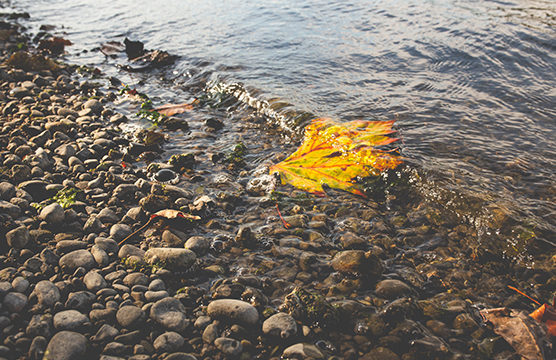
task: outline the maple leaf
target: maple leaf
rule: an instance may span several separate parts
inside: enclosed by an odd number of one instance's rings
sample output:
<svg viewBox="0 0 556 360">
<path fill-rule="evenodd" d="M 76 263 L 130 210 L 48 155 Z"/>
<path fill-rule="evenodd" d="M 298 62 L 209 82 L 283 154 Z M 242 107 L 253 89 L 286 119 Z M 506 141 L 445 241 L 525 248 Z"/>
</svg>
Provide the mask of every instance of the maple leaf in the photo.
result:
<svg viewBox="0 0 556 360">
<path fill-rule="evenodd" d="M 344 190 L 359 195 L 364 196 L 361 185 L 356 182 L 356 177 L 376 176 L 386 169 L 393 169 L 402 162 L 400 156 L 388 151 L 383 151 L 375 147 L 389 144 L 399 139 L 387 136 L 395 131 L 391 129 L 394 121 L 381 122 L 360 120 L 343 123 L 339 123 L 327 118 L 319 118 L 312 121 L 306 128 L 303 142 L 297 150 L 282 162 L 271 166 L 270 173 L 279 172 L 283 184 L 288 183 L 296 187 L 320 196 L 324 196 L 323 183 L 332 188 Z"/>
</svg>

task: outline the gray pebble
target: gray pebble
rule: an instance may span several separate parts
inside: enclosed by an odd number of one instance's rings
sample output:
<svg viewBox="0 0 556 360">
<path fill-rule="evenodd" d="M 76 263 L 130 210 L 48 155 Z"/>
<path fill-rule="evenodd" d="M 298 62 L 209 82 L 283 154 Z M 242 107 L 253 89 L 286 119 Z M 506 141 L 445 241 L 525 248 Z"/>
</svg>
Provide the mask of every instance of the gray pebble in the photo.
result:
<svg viewBox="0 0 556 360">
<path fill-rule="evenodd" d="M 389 300 L 394 300 L 396 299 L 412 293 L 411 287 L 405 283 L 399 280 L 393 279 L 387 279 L 379 282 L 376 286 L 376 295 L 382 298 Z"/>
<path fill-rule="evenodd" d="M 211 318 L 222 319 L 233 323 L 237 323 L 250 326 L 256 325 L 259 320 L 259 315 L 257 309 L 252 305 L 244 301 L 233 299 L 219 299 L 213 301 L 208 305 L 207 312 Z"/>
<path fill-rule="evenodd" d="M 323 354 L 315 345 L 304 343 L 297 343 L 299 344 L 292 345 L 287 348 L 283 351 L 282 357 L 285 358 L 308 359 L 320 359 L 325 358 Z"/>
<path fill-rule="evenodd" d="M 5 237 L 8 245 L 13 248 L 17 249 L 21 249 L 25 247 L 31 238 L 28 230 L 26 226 L 21 226 L 6 233 Z"/>
<path fill-rule="evenodd" d="M 7 310 L 12 313 L 19 313 L 24 309 L 27 304 L 28 300 L 24 294 L 15 292 L 11 292 L 6 294 L 3 301 L 3 306 Z"/>
<path fill-rule="evenodd" d="M 44 360 L 79 360 L 85 357 L 88 342 L 85 336 L 75 332 L 69 331 L 60 331 L 51 338 L 46 350 Z"/>
<path fill-rule="evenodd" d="M 17 276 L 12 282 L 12 287 L 14 291 L 22 293 L 25 293 L 29 287 L 29 281 L 22 277 L 23 276 Z"/>
<path fill-rule="evenodd" d="M 61 295 L 59 289 L 51 282 L 47 280 L 42 280 L 36 284 L 33 294 L 37 296 L 38 303 L 43 306 L 48 307 L 53 306 L 56 302 L 60 300 Z"/>
<path fill-rule="evenodd" d="M 230 357 L 236 357 L 240 355 L 243 350 L 242 344 L 238 340 L 224 337 L 219 337 L 214 342 L 215 345 L 221 352 Z"/>
<path fill-rule="evenodd" d="M 122 327 L 131 329 L 135 329 L 140 327 L 143 325 L 146 318 L 145 312 L 141 308 L 131 305 L 127 305 L 129 306 L 124 306 L 119 309 L 116 314 L 116 318 L 118 322 Z"/>
<path fill-rule="evenodd" d="M 61 257 L 59 261 L 59 266 L 63 269 L 72 274 L 77 268 L 82 267 L 89 270 L 95 267 L 96 263 L 91 253 L 84 249 L 73 251 Z"/>
<path fill-rule="evenodd" d="M 130 226 L 125 224 L 114 224 L 110 229 L 110 237 L 114 239 L 114 240 L 118 242 L 122 240 L 132 233 L 132 230 Z"/>
<path fill-rule="evenodd" d="M 267 319 L 263 323 L 262 330 L 264 334 L 277 337 L 281 337 L 282 339 L 286 339 L 297 334 L 297 325 L 295 319 L 291 315 L 284 313 L 278 313 L 273 315 Z"/>
<path fill-rule="evenodd" d="M 87 316 L 83 314 L 76 310 L 65 310 L 58 313 L 54 315 L 53 321 L 54 327 L 58 330 L 77 330 L 84 326 L 89 320 L 88 320 Z"/>
<path fill-rule="evenodd" d="M 184 247 L 196 253 L 198 255 L 196 256 L 201 256 L 205 255 L 208 251 L 210 246 L 210 241 L 206 238 L 202 236 L 191 236 L 185 243 Z"/>
<path fill-rule="evenodd" d="M 169 270 L 185 270 L 189 269 L 196 259 L 195 253 L 190 250 L 182 248 L 150 248 L 145 254 L 145 260 L 150 264 L 158 264 Z"/>
<path fill-rule="evenodd" d="M 88 290 L 95 292 L 107 286 L 107 284 L 105 280 L 102 276 L 102 275 L 95 271 L 91 271 L 84 275 L 83 282 Z"/>
<path fill-rule="evenodd" d="M 182 331 L 189 325 L 189 321 L 186 316 L 185 308 L 181 302 L 175 298 L 171 297 L 167 297 L 154 303 L 150 310 L 150 318 L 169 330 Z"/>
<path fill-rule="evenodd" d="M 181 335 L 176 332 L 165 332 L 156 338 L 153 343 L 154 348 L 159 352 L 164 353 L 164 352 L 171 353 L 178 351 L 184 344 L 184 339 Z"/>
</svg>

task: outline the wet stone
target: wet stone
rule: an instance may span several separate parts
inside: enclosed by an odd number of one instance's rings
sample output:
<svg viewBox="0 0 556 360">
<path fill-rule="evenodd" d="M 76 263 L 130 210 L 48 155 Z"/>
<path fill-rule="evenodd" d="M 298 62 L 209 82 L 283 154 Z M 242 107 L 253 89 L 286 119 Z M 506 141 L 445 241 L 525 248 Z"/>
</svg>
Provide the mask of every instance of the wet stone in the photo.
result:
<svg viewBox="0 0 556 360">
<path fill-rule="evenodd" d="M 375 278 L 381 275 L 383 270 L 383 266 L 379 258 L 369 252 L 365 252 L 361 250 L 345 250 L 337 253 L 331 261 L 331 264 L 334 270 L 345 273 L 358 273 L 370 278 Z"/>
<path fill-rule="evenodd" d="M 201 256 L 205 255 L 208 251 L 210 247 L 210 241 L 206 238 L 202 236 L 192 236 L 185 242 L 184 247 L 196 253 L 198 255 L 196 256 Z"/>
<path fill-rule="evenodd" d="M 409 295 L 413 292 L 410 286 L 399 280 L 393 279 L 386 279 L 388 280 L 383 280 L 378 283 L 375 290 L 377 296 L 389 300 L 393 300 L 405 296 Z"/>
</svg>

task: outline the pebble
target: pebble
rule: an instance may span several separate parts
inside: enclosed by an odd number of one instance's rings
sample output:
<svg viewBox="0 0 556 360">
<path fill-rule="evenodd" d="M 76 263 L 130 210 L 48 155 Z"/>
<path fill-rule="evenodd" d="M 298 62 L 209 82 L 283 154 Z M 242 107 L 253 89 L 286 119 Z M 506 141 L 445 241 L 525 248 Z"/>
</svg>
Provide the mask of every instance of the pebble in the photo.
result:
<svg viewBox="0 0 556 360">
<path fill-rule="evenodd" d="M 92 341 L 97 342 L 101 342 L 103 343 L 111 341 L 119 334 L 119 331 L 114 327 L 108 324 L 103 324 L 98 330 L 92 339 Z"/>
<path fill-rule="evenodd" d="M 33 292 L 36 296 L 40 305 L 47 307 L 53 306 L 56 302 L 60 300 L 61 296 L 59 289 L 51 282 L 47 280 L 42 280 L 37 283 Z"/>
<path fill-rule="evenodd" d="M 233 299 L 219 299 L 211 302 L 207 308 L 207 313 L 211 318 L 218 319 L 222 319 L 232 323 L 236 323 L 248 326 L 255 326 L 259 320 L 259 314 L 256 308 L 252 305 L 244 301 Z"/>
<path fill-rule="evenodd" d="M 49 342 L 45 352 L 44 360 L 80 360 L 84 358 L 86 354 L 88 342 L 86 337 L 78 333 L 70 331 L 60 331 L 53 336 Z"/>
<path fill-rule="evenodd" d="M 323 359 L 324 357 L 323 353 L 314 345 L 305 343 L 300 343 L 289 346 L 285 349 L 282 354 L 282 358 L 308 359 Z"/>
<path fill-rule="evenodd" d="M 154 341 L 153 345 L 156 350 L 161 353 L 172 353 L 178 351 L 184 344 L 184 339 L 181 335 L 176 332 L 170 331 L 172 332 L 166 332 L 157 337 Z"/>
<path fill-rule="evenodd" d="M 24 309 L 27 304 L 28 300 L 24 294 L 15 292 L 10 292 L 4 296 L 3 302 L 3 306 L 7 310 L 12 313 L 19 313 Z"/>
<path fill-rule="evenodd" d="M 55 314 L 53 320 L 54 327 L 58 330 L 77 330 L 83 327 L 89 320 L 87 316 L 83 314 L 76 310 L 65 310 Z"/>
<path fill-rule="evenodd" d="M 21 276 L 17 276 L 12 282 L 12 287 L 14 291 L 22 293 L 25 293 L 29 287 L 30 284 L 28 280 Z"/>
<path fill-rule="evenodd" d="M 40 211 L 39 219 L 46 221 L 48 224 L 53 225 L 61 224 L 64 220 L 65 216 L 64 209 L 57 203 L 53 203 L 46 206 Z"/>
<path fill-rule="evenodd" d="M 341 251 L 336 254 L 331 261 L 331 264 L 334 270 L 344 273 L 358 273 L 370 278 L 377 278 L 382 274 L 383 266 L 379 258 L 369 252 L 367 252 L 360 250 L 344 250 L 346 251 Z"/>
<path fill-rule="evenodd" d="M 188 238 L 184 245 L 185 248 L 190 250 L 194 252 L 198 256 L 202 256 L 206 254 L 209 250 L 210 246 L 210 241 L 206 238 L 202 236 L 193 236 L 189 238 Z"/>
<path fill-rule="evenodd" d="M 194 252 L 190 250 L 182 248 L 150 248 L 145 254 L 145 260 L 152 265 L 157 265 L 170 270 L 179 270 L 183 271 L 189 269 L 194 262 L 195 262 L 196 256 Z"/>
<path fill-rule="evenodd" d="M 0 182 L 0 199 L 3 200 L 8 201 L 15 196 L 16 192 L 16 190 L 15 186 L 7 182 Z"/>
<path fill-rule="evenodd" d="M 28 244 L 31 239 L 28 229 L 24 226 L 20 226 L 6 233 L 5 237 L 8 245 L 13 248 L 18 249 L 22 249 Z"/>
<path fill-rule="evenodd" d="M 119 309 L 116 314 L 116 318 L 118 322 L 122 327 L 132 329 L 136 329 L 141 327 L 144 323 L 146 319 L 146 315 L 144 311 L 140 308 L 132 305 L 127 305 L 129 306 L 124 306 Z"/>
<path fill-rule="evenodd" d="M 220 337 L 215 339 L 214 343 L 216 347 L 223 353 L 227 356 L 232 357 L 237 357 L 242 353 L 243 349 L 241 342 L 235 339 L 224 337 Z"/>
<path fill-rule="evenodd" d="M 284 313 L 280 312 L 271 316 L 263 322 L 262 330 L 265 335 L 280 337 L 284 339 L 297 335 L 297 325 L 295 319 L 291 315 Z"/>
<path fill-rule="evenodd" d="M 387 279 L 379 282 L 376 286 L 375 292 L 377 296 L 389 300 L 393 300 L 411 294 L 412 290 L 410 286 L 399 280 L 393 279 Z"/>
<path fill-rule="evenodd" d="M 181 332 L 188 326 L 190 321 L 187 318 L 185 308 L 181 302 L 175 298 L 171 297 L 167 297 L 154 303 L 150 310 L 150 318 L 160 324 L 166 329 Z"/>
<path fill-rule="evenodd" d="M 114 240 L 118 242 L 122 240 L 132 233 L 132 230 L 130 226 L 125 224 L 114 224 L 110 229 L 110 237 L 114 239 Z"/>
<path fill-rule="evenodd" d="M 84 249 L 73 251 L 61 257 L 59 261 L 59 266 L 63 269 L 72 274 L 77 268 L 82 267 L 89 270 L 95 267 L 96 263 L 91 253 Z"/>
</svg>

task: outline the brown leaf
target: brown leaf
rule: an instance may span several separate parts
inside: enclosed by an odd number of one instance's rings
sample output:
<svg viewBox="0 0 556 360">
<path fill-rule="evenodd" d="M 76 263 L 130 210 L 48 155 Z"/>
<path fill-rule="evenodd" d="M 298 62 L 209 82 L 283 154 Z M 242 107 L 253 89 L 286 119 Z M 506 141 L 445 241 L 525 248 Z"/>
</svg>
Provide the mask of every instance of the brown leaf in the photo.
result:
<svg viewBox="0 0 556 360">
<path fill-rule="evenodd" d="M 546 338 L 546 331 L 537 323 L 527 315 L 518 311 L 506 308 L 495 308 L 493 309 L 485 309 L 480 311 L 481 315 L 494 326 L 494 332 L 504 338 L 515 350 L 519 355 L 528 360 L 544 360 L 543 350 L 545 346 Z"/>
<path fill-rule="evenodd" d="M 185 103 L 181 104 L 167 104 L 153 109 L 161 114 L 168 116 L 171 116 L 189 111 L 193 109 L 193 103 Z"/>
<path fill-rule="evenodd" d="M 171 209 L 165 209 L 157 212 L 152 215 L 151 217 L 162 217 L 168 219 L 176 219 L 181 218 L 189 220 L 198 220 L 202 219 L 198 216 L 193 215 L 181 212 L 182 211 Z"/>
</svg>

